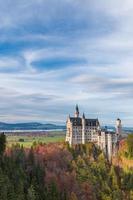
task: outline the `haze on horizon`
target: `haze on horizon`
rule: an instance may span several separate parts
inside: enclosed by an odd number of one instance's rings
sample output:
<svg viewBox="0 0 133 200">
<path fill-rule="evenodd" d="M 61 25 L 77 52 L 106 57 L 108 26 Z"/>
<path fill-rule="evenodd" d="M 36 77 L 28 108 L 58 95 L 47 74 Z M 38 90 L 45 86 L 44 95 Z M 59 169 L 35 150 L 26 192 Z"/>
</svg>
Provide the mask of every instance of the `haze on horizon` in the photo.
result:
<svg viewBox="0 0 133 200">
<path fill-rule="evenodd" d="M 133 118 L 133 23 L 133 2 L 130 0 L 114 0 L 110 1 L 104 0 L 75 0 L 24 0 L 20 1 L 14 0 L 0 0 L 0 121 L 11 122 L 26 122 L 31 121 L 64 123 L 68 114 L 73 114 L 76 102 L 78 103 L 81 113 L 84 111 L 87 117 L 98 117 L 102 124 L 114 124 L 117 117 L 121 118 L 124 126 L 132 126 Z"/>
</svg>

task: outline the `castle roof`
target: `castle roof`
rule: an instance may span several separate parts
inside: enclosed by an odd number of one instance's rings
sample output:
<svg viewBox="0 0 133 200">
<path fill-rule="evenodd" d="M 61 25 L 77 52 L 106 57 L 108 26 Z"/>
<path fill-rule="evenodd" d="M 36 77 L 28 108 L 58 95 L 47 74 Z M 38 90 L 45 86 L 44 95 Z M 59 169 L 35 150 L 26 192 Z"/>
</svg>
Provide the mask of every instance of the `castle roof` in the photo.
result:
<svg viewBox="0 0 133 200">
<path fill-rule="evenodd" d="M 73 117 L 70 117 L 70 121 L 72 122 L 73 126 L 82 126 L 82 118 L 78 117 L 77 118 Z M 97 123 L 99 123 L 98 119 L 85 119 L 85 125 L 88 126 L 97 126 Z"/>
<path fill-rule="evenodd" d="M 105 134 L 115 134 L 115 131 L 111 130 L 106 129 L 108 128 L 103 128 L 102 127 L 101 132 L 105 132 Z"/>
</svg>

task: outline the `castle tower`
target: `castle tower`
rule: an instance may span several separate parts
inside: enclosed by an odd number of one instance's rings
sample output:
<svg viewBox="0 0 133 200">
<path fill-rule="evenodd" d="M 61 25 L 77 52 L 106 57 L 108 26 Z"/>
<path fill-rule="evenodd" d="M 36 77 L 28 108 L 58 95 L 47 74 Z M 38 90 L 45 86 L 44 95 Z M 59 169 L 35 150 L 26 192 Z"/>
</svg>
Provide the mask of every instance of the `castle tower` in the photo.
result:
<svg viewBox="0 0 133 200">
<path fill-rule="evenodd" d="M 70 145 L 71 147 L 72 145 L 72 130 L 71 119 L 70 115 L 69 115 L 66 122 L 67 131 L 66 132 L 66 143 L 67 141 Z"/>
<path fill-rule="evenodd" d="M 85 118 L 85 114 L 83 112 L 82 121 L 82 144 L 85 144 L 85 127 L 86 129 L 85 125 L 86 127 L 85 120 L 86 122 Z"/>
<path fill-rule="evenodd" d="M 121 120 L 118 118 L 116 121 L 116 134 L 119 136 L 121 136 L 122 132 L 122 127 Z"/>
<path fill-rule="evenodd" d="M 108 133 L 107 136 L 107 156 L 109 161 L 111 162 L 113 151 L 113 143 L 112 136 L 113 138 L 112 134 Z"/>
<path fill-rule="evenodd" d="M 79 110 L 78 105 L 76 105 L 75 116 L 75 118 L 78 118 L 79 116 Z"/>
</svg>

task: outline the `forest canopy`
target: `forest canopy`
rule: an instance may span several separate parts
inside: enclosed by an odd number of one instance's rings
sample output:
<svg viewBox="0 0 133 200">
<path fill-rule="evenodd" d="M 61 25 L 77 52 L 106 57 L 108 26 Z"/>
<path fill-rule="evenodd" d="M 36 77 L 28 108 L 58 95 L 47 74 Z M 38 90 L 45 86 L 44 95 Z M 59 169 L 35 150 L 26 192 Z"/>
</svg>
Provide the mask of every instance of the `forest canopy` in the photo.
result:
<svg viewBox="0 0 133 200">
<path fill-rule="evenodd" d="M 93 143 L 89 143 L 85 145 L 77 145 L 71 149 L 68 144 L 64 143 L 44 144 L 35 144 L 30 148 L 23 148 L 23 146 L 16 145 L 5 149 L 6 145 L 6 139 L 4 135 L 0 135 L 0 149 L 1 153 L 0 166 L 0 200 L 72 200 L 133 200 L 133 174 L 132 169 L 125 173 L 121 168 L 111 165 L 106 159 L 104 155 Z"/>
</svg>

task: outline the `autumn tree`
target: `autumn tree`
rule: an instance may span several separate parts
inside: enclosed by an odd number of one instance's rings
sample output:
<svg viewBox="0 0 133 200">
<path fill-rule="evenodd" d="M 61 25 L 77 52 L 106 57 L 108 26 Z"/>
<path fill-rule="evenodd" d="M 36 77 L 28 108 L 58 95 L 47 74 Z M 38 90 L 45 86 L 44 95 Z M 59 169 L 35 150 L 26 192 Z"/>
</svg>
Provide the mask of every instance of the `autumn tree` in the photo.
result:
<svg viewBox="0 0 133 200">
<path fill-rule="evenodd" d="M 133 155 L 133 134 L 129 134 L 127 138 L 127 142 L 128 152 L 129 157 L 131 157 L 132 159 Z"/>
</svg>

